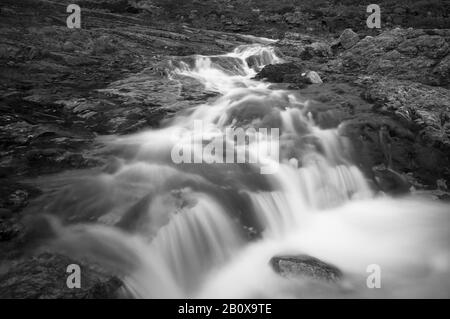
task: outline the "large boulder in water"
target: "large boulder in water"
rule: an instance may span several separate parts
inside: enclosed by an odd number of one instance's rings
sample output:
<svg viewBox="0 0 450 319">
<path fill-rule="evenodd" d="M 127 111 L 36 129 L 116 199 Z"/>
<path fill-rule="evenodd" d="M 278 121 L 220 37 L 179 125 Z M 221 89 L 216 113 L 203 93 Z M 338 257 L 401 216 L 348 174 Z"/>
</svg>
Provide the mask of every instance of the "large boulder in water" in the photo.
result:
<svg viewBox="0 0 450 319">
<path fill-rule="evenodd" d="M 330 264 L 324 262 L 314 257 L 307 255 L 298 255 L 294 256 L 276 256 L 271 258 L 270 263 L 274 271 L 284 277 L 295 277 L 299 278 L 303 277 L 334 282 L 339 281 L 343 275 L 341 271 L 336 267 Z"/>
</svg>

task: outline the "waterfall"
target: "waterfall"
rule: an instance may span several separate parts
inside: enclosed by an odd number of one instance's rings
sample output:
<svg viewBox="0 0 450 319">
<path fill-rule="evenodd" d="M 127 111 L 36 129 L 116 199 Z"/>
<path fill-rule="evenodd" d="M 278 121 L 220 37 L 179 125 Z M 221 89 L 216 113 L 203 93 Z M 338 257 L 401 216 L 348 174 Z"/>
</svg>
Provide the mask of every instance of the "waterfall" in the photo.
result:
<svg viewBox="0 0 450 319">
<path fill-rule="evenodd" d="M 415 286 L 418 295 L 429 296 L 429 288 L 448 284 L 449 265 L 448 244 L 448 206 L 418 198 L 394 199 L 376 196 L 362 172 L 348 156 L 351 144 L 334 129 L 321 129 L 312 119 L 308 102 L 296 92 L 272 88 L 271 84 L 251 79 L 266 65 L 284 62 L 271 46 L 255 44 L 242 46 L 227 54 L 212 56 L 195 56 L 177 60 L 169 77 L 175 81 L 183 77 L 202 83 L 205 89 L 220 94 L 215 100 L 180 112 L 157 129 L 152 129 L 108 141 L 112 146 L 127 151 L 114 171 L 92 176 L 80 188 L 84 190 L 70 210 L 72 214 L 87 216 L 84 220 L 65 224 L 55 223 L 57 237 L 55 245 L 71 254 L 89 257 L 120 275 L 132 296 L 146 298 L 207 297 L 267 297 L 342 296 L 339 289 L 316 290 L 301 281 L 289 281 L 275 274 L 268 265 L 269 259 L 278 254 L 306 253 L 334 264 L 345 273 L 356 296 L 373 296 L 361 287 L 365 284 L 366 266 L 372 263 L 380 264 L 387 279 L 387 288 L 373 293 L 398 297 Z M 204 144 L 231 145 L 237 156 L 258 158 L 255 162 L 216 163 L 231 152 L 205 154 Z M 279 129 L 279 153 L 276 159 L 262 151 L 270 148 L 274 136 L 260 134 L 258 129 Z M 173 149 L 178 146 L 193 154 L 192 163 L 174 163 Z M 227 129 L 249 129 L 248 140 L 236 141 L 226 134 Z M 57 202 L 60 209 L 77 192 L 76 188 Z M 260 167 L 268 163 L 277 168 L 270 174 L 261 174 Z M 246 236 L 249 230 L 259 233 L 255 240 Z M 90 184 L 89 192 L 83 189 Z"/>
</svg>

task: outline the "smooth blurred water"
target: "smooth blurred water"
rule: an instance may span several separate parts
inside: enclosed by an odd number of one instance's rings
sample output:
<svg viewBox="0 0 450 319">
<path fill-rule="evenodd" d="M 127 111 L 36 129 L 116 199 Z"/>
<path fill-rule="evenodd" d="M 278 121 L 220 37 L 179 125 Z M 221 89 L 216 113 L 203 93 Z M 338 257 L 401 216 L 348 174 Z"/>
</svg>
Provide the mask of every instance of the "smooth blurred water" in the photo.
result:
<svg viewBox="0 0 450 319">
<path fill-rule="evenodd" d="M 259 45 L 237 47 L 232 53 L 220 56 L 195 56 L 193 61 L 179 61 L 171 74 L 173 81 L 186 76 L 203 84 L 206 90 L 221 93 L 216 100 L 179 113 L 160 128 L 110 140 L 109 144 L 127 154 L 118 160 L 117 168 L 111 172 L 89 177 L 61 196 L 55 207 L 64 209 L 69 221 L 62 224 L 56 220 L 52 223 L 58 235 L 54 245 L 74 256 L 87 257 L 114 271 L 122 277 L 129 292 L 136 297 L 151 298 L 204 297 L 246 298 L 347 297 L 448 297 L 450 293 L 449 268 L 449 205 L 414 197 L 398 199 L 375 195 L 363 174 L 349 157 L 351 144 L 337 133 L 337 129 L 320 129 L 310 116 L 308 102 L 293 91 L 272 89 L 270 84 L 251 79 L 265 65 L 283 62 L 271 47 Z M 262 175 L 259 169 L 261 163 L 221 164 L 194 163 L 176 164 L 171 157 L 172 148 L 179 143 L 195 148 L 218 137 L 232 143 L 224 134 L 226 128 L 278 128 L 280 132 L 280 166 L 274 174 Z M 303 279 L 286 279 L 274 273 L 268 262 L 274 255 L 304 253 L 331 262 L 343 271 L 345 279 L 341 284 L 329 284 Z M 369 290 L 366 285 L 367 267 L 377 263 L 382 269 L 382 288 Z M 254 152 L 254 144 L 234 145 L 237 152 Z M 196 120 L 204 123 L 201 132 L 194 124 Z"/>
</svg>

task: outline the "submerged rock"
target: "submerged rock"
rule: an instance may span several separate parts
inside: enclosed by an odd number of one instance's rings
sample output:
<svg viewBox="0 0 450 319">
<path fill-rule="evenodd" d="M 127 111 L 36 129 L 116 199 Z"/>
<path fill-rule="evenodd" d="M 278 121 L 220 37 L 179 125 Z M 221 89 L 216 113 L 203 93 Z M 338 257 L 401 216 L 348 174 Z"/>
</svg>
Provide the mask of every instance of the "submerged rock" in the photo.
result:
<svg viewBox="0 0 450 319">
<path fill-rule="evenodd" d="M 294 256 L 278 256 L 271 258 L 270 263 L 274 271 L 284 277 L 307 277 L 320 280 L 335 282 L 339 281 L 343 276 L 341 271 L 336 267 L 326 263 L 314 257 L 307 255 L 298 255 Z"/>
</svg>

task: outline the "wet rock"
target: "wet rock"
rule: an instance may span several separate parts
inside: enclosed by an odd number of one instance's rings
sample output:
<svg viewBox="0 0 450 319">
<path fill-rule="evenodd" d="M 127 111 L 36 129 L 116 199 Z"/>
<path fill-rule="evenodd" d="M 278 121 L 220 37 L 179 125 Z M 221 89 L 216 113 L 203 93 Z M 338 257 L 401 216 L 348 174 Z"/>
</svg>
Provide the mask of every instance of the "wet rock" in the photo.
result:
<svg viewBox="0 0 450 319">
<path fill-rule="evenodd" d="M 265 66 L 255 77 L 255 79 L 264 80 L 275 83 L 289 83 L 294 85 L 290 88 L 303 88 L 310 84 L 318 84 L 323 83 L 322 79 L 317 72 L 313 71 L 306 71 L 303 65 L 293 62 L 288 63 L 269 65 Z"/>
<path fill-rule="evenodd" d="M 88 299 L 97 298 L 101 299 L 112 298 L 116 298 L 118 289 L 122 286 L 121 280 L 97 268 L 83 264 L 61 255 L 46 253 L 42 254 L 13 264 L 7 272 L 0 275 L 0 298 L 41 299 Z M 81 271 L 81 288 L 77 289 L 69 289 L 66 284 L 67 275 L 66 269 L 69 264 L 76 264 L 80 265 Z"/>
<path fill-rule="evenodd" d="M 293 278 L 309 278 L 334 282 L 339 281 L 343 275 L 341 271 L 336 267 L 311 256 L 307 255 L 299 255 L 295 256 L 280 256 L 274 257 L 269 261 L 274 271 L 284 277 Z"/>
<path fill-rule="evenodd" d="M 296 78 L 302 78 L 301 74 L 305 71 L 303 66 L 297 63 L 292 62 L 288 63 L 269 65 L 265 66 L 255 77 L 255 79 L 265 79 L 268 81 L 276 83 L 283 83 L 292 82 Z"/>
<path fill-rule="evenodd" d="M 450 91 L 443 88 L 429 86 L 418 83 L 383 78 L 381 79 L 374 79 L 373 83 L 367 86 L 365 93 L 365 98 L 374 103 L 377 109 L 391 114 L 400 120 L 408 122 L 411 125 L 420 128 L 420 136 L 431 145 L 441 146 L 446 149 L 450 149 Z"/>
<path fill-rule="evenodd" d="M 246 60 L 247 65 L 251 68 L 255 70 L 257 69 L 258 65 L 261 65 L 261 59 L 259 55 L 253 55 L 249 57 Z"/>
<path fill-rule="evenodd" d="M 359 37 L 357 33 L 356 33 L 351 29 L 345 29 L 340 36 L 338 40 L 338 41 L 340 44 L 344 49 L 348 49 L 352 47 L 357 43 L 359 42 Z"/>
<path fill-rule="evenodd" d="M 247 58 L 246 61 L 248 66 L 258 72 L 261 70 L 261 66 L 267 65 L 271 64 L 271 56 L 266 52 L 265 52 L 261 55 L 253 55 Z M 278 51 L 280 50 L 275 50 L 277 56 L 282 56 L 282 53 Z"/>
<path fill-rule="evenodd" d="M 318 73 L 314 71 L 308 71 L 305 75 L 305 77 L 309 83 L 314 84 L 319 84 L 323 83 L 323 82 Z"/>
<path fill-rule="evenodd" d="M 391 169 L 390 169 L 383 166 L 379 167 L 375 167 L 373 168 L 375 179 L 380 190 L 384 192 L 389 194 L 396 195 L 406 194 L 410 192 L 411 185 L 408 181 L 406 177 Z"/>
<path fill-rule="evenodd" d="M 435 187 L 437 180 L 442 178 L 448 182 L 450 178 L 450 172 L 448 168 L 450 164 L 449 152 L 428 144 L 423 139 L 415 127 L 411 127 L 411 123 L 393 118 L 387 114 L 383 114 L 373 111 L 359 113 L 357 117 L 345 121 L 340 127 L 341 134 L 349 138 L 354 148 L 353 159 L 361 168 L 367 177 L 372 178 L 374 182 L 380 188 L 387 192 L 391 189 L 395 190 L 396 187 L 384 186 L 377 183 L 376 179 L 387 175 L 374 171 L 372 167 L 389 167 L 402 175 L 411 173 L 425 187 Z M 386 136 L 382 142 L 381 135 L 383 125 L 388 127 Z M 395 183 L 400 185 L 403 183 Z"/>
</svg>

